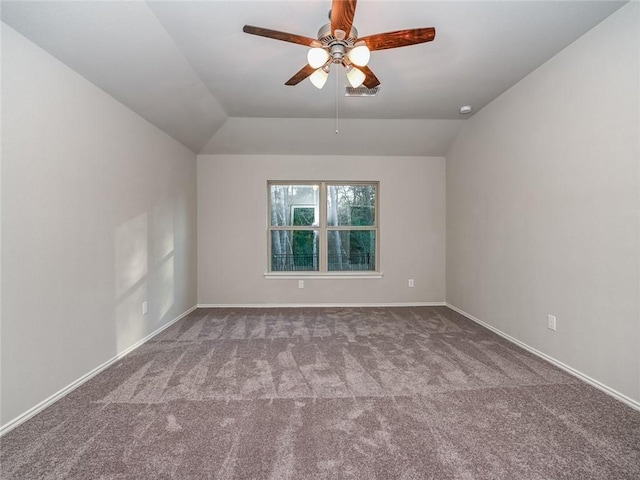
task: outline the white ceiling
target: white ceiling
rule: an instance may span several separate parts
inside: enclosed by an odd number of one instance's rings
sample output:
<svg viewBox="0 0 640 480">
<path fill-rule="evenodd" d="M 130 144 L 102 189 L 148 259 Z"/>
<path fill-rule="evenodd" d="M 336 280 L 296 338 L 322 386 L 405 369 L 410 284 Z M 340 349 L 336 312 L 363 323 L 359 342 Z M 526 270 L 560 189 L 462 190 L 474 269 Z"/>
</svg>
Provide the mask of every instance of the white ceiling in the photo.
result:
<svg viewBox="0 0 640 480">
<path fill-rule="evenodd" d="M 369 65 L 381 81 L 381 89 L 377 97 L 345 98 L 341 94 L 347 81 L 342 70 L 334 66 L 324 90 L 318 90 L 307 80 L 292 88 L 283 84 L 306 63 L 306 47 L 242 33 L 243 25 L 248 24 L 313 37 L 326 21 L 331 0 L 245 1 L 2 1 L 2 20 L 143 117 L 196 152 L 212 153 L 353 154 L 443 155 L 464 118 L 458 112 L 461 105 L 472 105 L 476 112 L 627 2 L 611 1 L 447 1 L 359 0 L 354 22 L 360 36 L 408 28 L 435 26 L 437 33 L 434 42 L 372 53 Z M 335 134 L 336 112 L 339 117 L 341 140 L 324 133 Z"/>
</svg>

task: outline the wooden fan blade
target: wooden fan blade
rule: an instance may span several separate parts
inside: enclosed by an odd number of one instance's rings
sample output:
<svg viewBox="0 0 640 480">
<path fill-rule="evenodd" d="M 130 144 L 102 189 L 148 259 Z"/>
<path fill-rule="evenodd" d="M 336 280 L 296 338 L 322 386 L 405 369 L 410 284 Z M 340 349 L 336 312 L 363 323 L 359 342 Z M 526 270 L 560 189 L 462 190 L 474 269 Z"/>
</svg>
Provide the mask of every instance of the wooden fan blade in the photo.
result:
<svg viewBox="0 0 640 480">
<path fill-rule="evenodd" d="M 434 27 L 411 29 L 371 35 L 357 39 L 364 42 L 371 51 L 387 49 L 412 45 L 427 42 L 434 40 L 436 32 Z"/>
<path fill-rule="evenodd" d="M 243 26 L 243 32 L 251 34 L 274 39 L 306 46 L 319 46 L 320 44 L 317 40 L 312 38 L 294 34 L 258 27 L 247 25 Z"/>
<path fill-rule="evenodd" d="M 308 77 L 313 74 L 316 69 L 307 64 L 284 84 L 290 86 L 296 85 Z"/>
<path fill-rule="evenodd" d="M 331 10 L 331 27 L 333 35 L 339 38 L 341 36 L 334 33 L 338 30 L 345 32 L 345 37 L 348 37 L 352 27 L 356 6 L 357 0 L 333 0 Z"/>
<path fill-rule="evenodd" d="M 364 73 L 366 78 L 363 82 L 363 85 L 368 88 L 374 88 L 379 85 L 380 85 L 380 81 L 378 79 L 368 66 L 362 67 L 356 67 Z"/>
</svg>

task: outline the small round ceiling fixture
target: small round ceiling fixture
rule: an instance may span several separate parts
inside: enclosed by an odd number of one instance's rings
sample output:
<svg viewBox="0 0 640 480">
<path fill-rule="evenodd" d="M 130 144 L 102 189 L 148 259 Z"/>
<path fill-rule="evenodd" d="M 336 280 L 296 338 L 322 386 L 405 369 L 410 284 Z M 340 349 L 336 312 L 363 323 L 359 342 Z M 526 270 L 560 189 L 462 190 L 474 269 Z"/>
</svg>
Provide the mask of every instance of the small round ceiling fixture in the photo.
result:
<svg viewBox="0 0 640 480">
<path fill-rule="evenodd" d="M 461 106 L 459 110 L 460 114 L 464 114 L 462 115 L 468 114 L 472 112 L 472 107 L 470 106 Z"/>
</svg>

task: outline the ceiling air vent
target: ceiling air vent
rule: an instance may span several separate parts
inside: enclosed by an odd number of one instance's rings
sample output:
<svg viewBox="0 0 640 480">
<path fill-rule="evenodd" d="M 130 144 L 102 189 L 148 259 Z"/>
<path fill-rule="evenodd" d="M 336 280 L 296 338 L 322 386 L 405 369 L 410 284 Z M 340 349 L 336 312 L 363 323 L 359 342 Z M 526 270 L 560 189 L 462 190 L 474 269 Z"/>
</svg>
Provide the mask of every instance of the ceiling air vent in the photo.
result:
<svg viewBox="0 0 640 480">
<path fill-rule="evenodd" d="M 376 96 L 381 86 L 377 86 L 373 88 L 369 88 L 362 86 L 355 88 L 346 85 L 345 90 L 345 97 L 369 97 Z"/>
</svg>

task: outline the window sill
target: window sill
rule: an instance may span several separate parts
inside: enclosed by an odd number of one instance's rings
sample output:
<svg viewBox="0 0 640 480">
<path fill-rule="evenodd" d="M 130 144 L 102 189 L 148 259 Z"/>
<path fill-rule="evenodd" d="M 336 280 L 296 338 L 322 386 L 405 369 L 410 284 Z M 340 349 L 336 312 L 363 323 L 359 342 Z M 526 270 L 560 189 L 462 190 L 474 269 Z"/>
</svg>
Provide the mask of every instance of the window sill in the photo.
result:
<svg viewBox="0 0 640 480">
<path fill-rule="evenodd" d="M 292 272 L 268 272 L 263 274 L 265 279 L 299 279 L 297 280 L 312 279 L 330 280 L 341 279 L 381 279 L 384 275 L 380 272 L 325 272 L 319 273 L 303 272 L 298 273 Z"/>
</svg>

